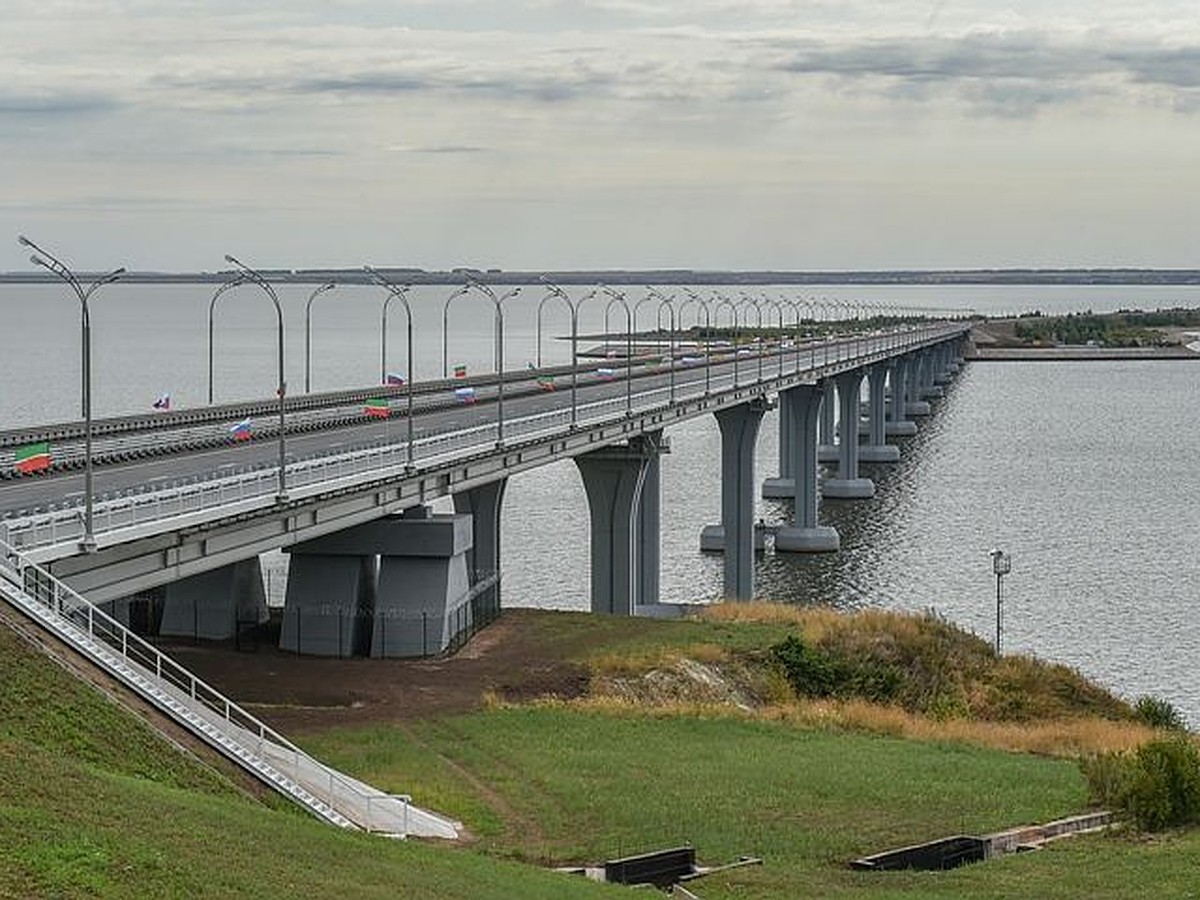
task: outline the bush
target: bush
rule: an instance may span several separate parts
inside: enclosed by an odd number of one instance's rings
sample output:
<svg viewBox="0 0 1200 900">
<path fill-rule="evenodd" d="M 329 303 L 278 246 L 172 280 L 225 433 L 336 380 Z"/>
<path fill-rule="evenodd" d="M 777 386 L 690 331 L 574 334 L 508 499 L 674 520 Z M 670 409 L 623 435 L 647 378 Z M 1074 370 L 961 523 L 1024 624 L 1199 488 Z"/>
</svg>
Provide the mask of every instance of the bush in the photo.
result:
<svg viewBox="0 0 1200 900">
<path fill-rule="evenodd" d="M 1142 829 L 1150 831 L 1171 827 L 1200 823 L 1200 753 L 1193 742 L 1182 734 L 1148 742 L 1132 753 L 1104 754 L 1084 762 L 1083 768 L 1094 801 L 1124 812 Z"/>
<path fill-rule="evenodd" d="M 1160 698 L 1148 695 L 1138 698 L 1134 707 L 1137 718 L 1145 724 L 1153 728 L 1177 731 L 1186 731 L 1186 723 L 1181 713 L 1169 702 Z"/>
</svg>

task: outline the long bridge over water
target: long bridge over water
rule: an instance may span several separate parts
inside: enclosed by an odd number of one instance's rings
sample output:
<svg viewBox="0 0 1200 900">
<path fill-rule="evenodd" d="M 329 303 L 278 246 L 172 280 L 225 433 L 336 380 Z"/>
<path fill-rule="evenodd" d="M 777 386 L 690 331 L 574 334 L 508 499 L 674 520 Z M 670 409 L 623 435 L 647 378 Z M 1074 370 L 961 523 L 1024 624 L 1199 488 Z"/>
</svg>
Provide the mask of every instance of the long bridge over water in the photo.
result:
<svg viewBox="0 0 1200 900">
<path fill-rule="evenodd" d="M 47 473 L 0 479 L 0 595 L 91 658 L 127 678 L 163 709 L 175 704 L 199 723 L 188 725 L 225 752 L 252 760 L 248 766 L 330 821 L 385 831 L 399 827 L 386 799 L 305 757 L 218 692 L 196 681 L 141 638 L 145 598 L 154 596 L 160 612 L 159 634 L 225 640 L 266 615 L 258 555 L 280 548 L 291 555 L 280 646 L 307 655 L 395 657 L 436 653 L 454 644 L 499 606 L 502 570 L 500 512 L 508 477 L 571 458 L 581 473 L 589 507 L 591 609 L 609 615 L 658 614 L 660 466 L 672 425 L 711 413 L 721 431 L 721 519 L 697 537 L 705 549 L 724 551 L 724 594 L 749 599 L 753 590 L 755 494 L 793 498 L 793 519 L 774 534 L 777 552 L 837 552 L 839 535 L 818 520 L 820 496 L 853 501 L 874 493 L 858 462 L 897 462 L 901 453 L 886 437 L 909 433 L 959 365 L 969 322 L 928 319 L 818 337 L 788 326 L 729 339 L 624 334 L 625 352 L 595 364 L 522 370 L 331 393 L 189 410 L 139 417 L 41 425 L 0 433 L 0 470 L 12 477 L 22 447 L 53 441 L 57 462 Z M 779 405 L 780 467 L 759 486 L 754 471 L 754 447 L 764 413 Z M 452 826 L 403 804 L 405 830 L 445 833 Z M 454 513 L 432 514 L 430 503 L 452 497 Z M 241 440 L 236 424 L 254 418 L 252 439 Z M 830 464 L 830 476 L 818 478 L 820 462 Z"/>
</svg>

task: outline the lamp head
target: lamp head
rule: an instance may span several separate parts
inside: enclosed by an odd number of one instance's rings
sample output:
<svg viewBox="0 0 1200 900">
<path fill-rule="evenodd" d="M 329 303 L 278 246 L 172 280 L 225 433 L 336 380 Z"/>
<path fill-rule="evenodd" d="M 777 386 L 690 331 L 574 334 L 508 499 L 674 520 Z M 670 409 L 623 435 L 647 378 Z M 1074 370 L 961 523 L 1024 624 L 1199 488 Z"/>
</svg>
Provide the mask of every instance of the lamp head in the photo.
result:
<svg viewBox="0 0 1200 900">
<path fill-rule="evenodd" d="M 226 262 L 237 265 L 238 261 L 230 254 L 225 254 L 224 259 Z"/>
<path fill-rule="evenodd" d="M 19 234 L 17 237 L 18 243 L 23 246 L 32 247 L 33 243 L 23 234 Z"/>
</svg>

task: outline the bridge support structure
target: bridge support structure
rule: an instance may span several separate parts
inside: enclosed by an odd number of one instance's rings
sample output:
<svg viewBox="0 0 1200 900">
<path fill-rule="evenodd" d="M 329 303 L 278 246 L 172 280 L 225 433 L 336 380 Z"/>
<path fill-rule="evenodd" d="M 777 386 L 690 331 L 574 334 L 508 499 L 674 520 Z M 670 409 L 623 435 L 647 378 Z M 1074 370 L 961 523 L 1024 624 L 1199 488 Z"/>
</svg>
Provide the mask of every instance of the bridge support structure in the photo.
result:
<svg viewBox="0 0 1200 900">
<path fill-rule="evenodd" d="M 722 519 L 719 525 L 704 526 L 701 536 L 701 550 L 724 551 L 723 596 L 727 599 L 752 599 L 754 586 L 754 551 L 761 548 L 763 537 L 755 527 L 754 451 L 762 418 L 770 406 L 764 396 L 749 402 L 714 412 L 722 437 L 721 471 L 721 503 Z"/>
<path fill-rule="evenodd" d="M 875 484 L 868 478 L 860 477 L 858 470 L 859 455 L 858 432 L 859 394 L 863 375 L 862 369 L 842 373 L 836 376 L 839 403 L 838 444 L 838 470 L 835 478 L 826 479 L 822 486 L 823 497 L 841 499 L 866 499 L 874 496 Z"/>
<path fill-rule="evenodd" d="M 228 640 L 236 635 L 239 625 L 264 623 L 268 617 L 261 568 L 258 556 L 168 583 L 164 588 L 162 617 L 158 634 L 212 640 Z"/>
<path fill-rule="evenodd" d="M 473 625 L 472 594 L 465 553 L 473 546 L 471 515 L 434 515 L 424 506 L 407 509 L 402 515 L 383 518 L 293 546 L 280 644 L 281 649 L 321 656 L 411 657 L 438 654 Z"/>
<path fill-rule="evenodd" d="M 819 413 L 818 461 L 822 463 L 836 463 L 838 459 L 838 450 L 835 443 L 836 437 L 836 423 L 837 403 L 834 379 L 824 379 L 822 391 L 822 398 Z"/>
<path fill-rule="evenodd" d="M 640 606 L 653 606 L 658 600 L 660 537 L 660 456 L 670 450 L 662 431 L 645 433 L 631 439 L 627 445 L 602 448 L 574 457 L 585 487 L 590 512 L 591 610 L 595 613 L 634 615 Z"/>
<path fill-rule="evenodd" d="M 834 552 L 840 549 L 840 538 L 835 528 L 818 524 L 817 437 L 819 412 L 822 402 L 822 389 L 814 385 L 800 385 L 780 393 L 780 408 L 789 410 L 787 419 L 793 432 L 789 442 L 793 455 L 791 470 L 794 474 L 793 483 L 794 510 L 792 524 L 778 529 L 775 538 L 775 550 L 781 552 Z"/>
<path fill-rule="evenodd" d="M 493 618 L 501 609 L 501 515 L 503 499 L 507 484 L 507 478 L 503 478 L 453 495 L 454 508 L 457 513 L 471 515 L 473 543 L 466 553 L 467 566 L 472 589 L 478 589 L 486 580 L 490 585 L 482 588 L 472 604 L 475 611 Z"/>
<path fill-rule="evenodd" d="M 796 424 L 792 421 L 793 405 L 784 401 L 785 392 L 781 391 L 779 406 L 779 433 L 778 446 L 779 474 L 764 480 L 762 490 L 762 497 L 779 499 L 794 497 L 796 488 L 795 483 L 794 462 L 796 455 L 794 444 L 796 436 Z M 820 402 L 820 394 L 818 390 L 817 395 L 818 410 Z"/>
<path fill-rule="evenodd" d="M 859 448 L 859 458 L 861 462 L 876 463 L 891 463 L 898 462 L 900 458 L 900 451 L 898 447 L 886 444 L 886 407 L 885 384 L 889 371 L 885 364 L 877 364 L 870 367 L 867 372 L 868 388 L 868 420 L 867 443 Z"/>
<path fill-rule="evenodd" d="M 914 436 L 917 432 L 917 425 L 908 416 L 909 383 L 912 376 L 912 361 L 907 355 L 889 361 L 888 377 L 890 392 L 885 431 L 888 436 Z"/>
</svg>

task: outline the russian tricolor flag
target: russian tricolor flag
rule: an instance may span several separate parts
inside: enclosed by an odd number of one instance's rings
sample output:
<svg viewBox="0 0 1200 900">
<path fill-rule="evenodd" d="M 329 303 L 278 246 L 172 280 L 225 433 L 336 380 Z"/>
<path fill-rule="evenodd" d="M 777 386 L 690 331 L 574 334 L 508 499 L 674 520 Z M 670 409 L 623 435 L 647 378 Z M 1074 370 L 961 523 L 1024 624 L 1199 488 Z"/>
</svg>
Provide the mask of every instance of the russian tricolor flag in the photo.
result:
<svg viewBox="0 0 1200 900">
<path fill-rule="evenodd" d="M 249 417 L 229 427 L 230 433 L 235 441 L 249 440 L 252 435 L 252 421 Z"/>
</svg>

